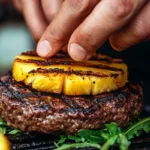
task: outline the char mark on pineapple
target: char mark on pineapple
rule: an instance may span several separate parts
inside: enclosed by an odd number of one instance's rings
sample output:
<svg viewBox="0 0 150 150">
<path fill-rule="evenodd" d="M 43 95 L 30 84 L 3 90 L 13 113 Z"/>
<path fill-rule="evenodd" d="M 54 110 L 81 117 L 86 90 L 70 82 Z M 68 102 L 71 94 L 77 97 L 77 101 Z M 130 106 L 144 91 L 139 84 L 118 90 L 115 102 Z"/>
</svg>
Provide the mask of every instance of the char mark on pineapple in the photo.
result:
<svg viewBox="0 0 150 150">
<path fill-rule="evenodd" d="M 53 68 L 47 69 L 37 68 L 39 69 L 33 70 L 32 70 L 28 73 L 31 74 L 39 73 L 43 74 L 52 73 L 57 73 L 55 74 L 59 73 L 57 74 L 62 73 L 69 75 L 73 74 L 82 76 L 84 75 L 89 76 L 104 77 L 110 77 L 117 78 L 118 76 L 118 74 L 116 73 L 110 73 L 109 75 L 107 74 L 96 72 L 88 71 L 74 70 L 65 71 L 64 69 L 55 68 L 51 69 Z"/>
<path fill-rule="evenodd" d="M 98 60 L 103 61 L 109 63 L 113 62 L 116 63 L 121 63 L 125 62 L 121 59 L 113 59 L 110 57 L 106 55 L 98 54 L 94 54 L 96 55 L 92 56 L 90 60 Z M 54 58 L 70 58 L 70 56 L 66 53 L 60 52 L 58 53 L 51 57 Z M 28 52 L 23 52 L 22 55 L 27 56 L 38 56 L 36 51 L 26 51 Z M 49 60 L 49 58 L 46 59 Z"/>
<path fill-rule="evenodd" d="M 98 65 L 86 62 L 87 63 L 82 62 L 78 62 L 66 60 L 58 60 L 60 61 L 56 60 L 50 60 L 52 59 L 43 60 L 36 60 L 30 59 L 24 60 L 19 58 L 18 57 L 15 61 L 23 63 L 33 63 L 37 65 L 38 66 L 44 66 L 59 65 L 67 65 L 76 66 L 80 66 L 89 67 L 87 68 L 91 67 L 97 69 L 102 69 L 111 71 L 122 72 L 120 73 L 124 74 L 124 71 L 120 68 L 110 67 L 112 66 L 99 64 Z"/>
</svg>

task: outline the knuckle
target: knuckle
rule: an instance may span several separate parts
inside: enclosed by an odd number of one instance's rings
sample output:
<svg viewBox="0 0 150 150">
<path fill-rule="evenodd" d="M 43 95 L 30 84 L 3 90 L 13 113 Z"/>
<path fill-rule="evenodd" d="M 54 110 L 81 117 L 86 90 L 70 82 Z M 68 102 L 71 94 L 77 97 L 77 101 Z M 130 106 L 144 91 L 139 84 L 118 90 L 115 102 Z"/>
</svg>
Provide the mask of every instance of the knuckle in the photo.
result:
<svg viewBox="0 0 150 150">
<path fill-rule="evenodd" d="M 93 31 L 90 27 L 86 26 L 83 27 L 85 28 L 80 29 L 76 35 L 77 35 L 77 39 L 82 42 L 83 47 L 85 47 L 89 53 L 92 53 L 92 50 L 96 48 L 97 47 L 97 43 L 98 43 L 96 36 L 97 38 L 96 32 L 93 32 Z"/>
<path fill-rule="evenodd" d="M 144 40 L 148 38 L 149 36 L 150 38 L 150 25 L 146 22 L 143 20 L 138 20 L 138 21 L 134 23 L 132 27 L 133 31 L 132 31 L 135 37 L 139 40 Z"/>
<path fill-rule="evenodd" d="M 46 29 L 46 35 L 50 41 L 54 43 L 60 41 L 61 41 L 62 37 L 61 36 L 61 32 L 59 30 L 59 25 L 56 24 L 58 23 L 52 23 L 49 27 L 47 31 Z"/>
<path fill-rule="evenodd" d="M 112 8 L 113 14 L 114 14 L 116 19 L 124 18 L 128 17 L 131 13 L 133 9 L 133 2 L 130 0 L 115 0 L 113 4 L 112 3 Z"/>
<path fill-rule="evenodd" d="M 57 12 L 55 9 L 49 9 L 51 10 L 47 12 L 46 15 L 47 18 L 49 22 L 52 21 L 55 16 L 56 16 Z"/>
</svg>

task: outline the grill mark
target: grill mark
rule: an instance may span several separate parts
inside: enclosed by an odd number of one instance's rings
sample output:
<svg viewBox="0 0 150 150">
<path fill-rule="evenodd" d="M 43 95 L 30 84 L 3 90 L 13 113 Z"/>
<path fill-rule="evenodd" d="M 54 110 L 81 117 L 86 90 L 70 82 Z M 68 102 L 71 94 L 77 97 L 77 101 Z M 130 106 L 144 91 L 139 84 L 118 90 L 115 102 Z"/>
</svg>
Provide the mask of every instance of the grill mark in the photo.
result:
<svg viewBox="0 0 150 150">
<path fill-rule="evenodd" d="M 61 52 L 58 53 L 53 56 L 53 58 L 65 58 L 63 57 L 67 58 L 70 58 L 70 56 L 65 53 Z M 28 52 L 23 52 L 20 54 L 27 56 L 37 56 L 39 55 L 35 52 L 37 51 L 26 51 Z"/>
<path fill-rule="evenodd" d="M 80 112 L 78 113 L 82 112 L 80 113 L 85 113 L 85 114 L 90 112 L 91 111 L 96 109 L 94 104 L 93 103 L 90 107 L 90 104 L 88 108 L 84 108 L 83 106 L 79 106 L 74 99 L 76 98 L 76 97 L 68 96 L 62 96 L 61 98 L 64 102 L 70 106 L 70 108 L 66 108 L 65 111 L 67 112 L 71 112 L 75 113 Z M 84 98 L 81 98 L 82 100 L 80 101 L 85 101 L 86 103 L 86 99 L 83 95 Z M 81 97 L 77 97 L 79 99 L 81 99 L 79 98 Z"/>
<path fill-rule="evenodd" d="M 70 96 L 52 94 L 51 96 L 54 98 L 59 98 L 59 100 L 65 102 L 63 103 L 67 104 L 68 108 L 65 108 L 65 111 L 68 112 L 74 112 L 72 113 L 78 112 L 82 112 L 87 113 L 97 108 L 100 103 L 104 102 L 111 101 L 113 100 L 115 95 L 117 96 L 118 92 L 114 95 L 108 95 L 103 97 L 91 96 L 82 96 L 82 100 L 84 100 L 85 102 L 86 99 L 96 104 L 91 105 L 89 108 L 85 109 L 84 108 L 77 105 L 73 100 L 74 97 Z M 36 98 L 41 99 L 40 101 L 44 101 L 47 104 L 44 100 L 41 95 L 41 93 L 35 91 L 35 92 L 30 91 L 32 92 L 32 96 Z M 11 89 L 11 92 L 13 92 L 13 94 L 18 100 L 18 96 L 19 98 L 19 100 L 23 98 L 27 98 L 27 96 L 30 96 L 30 93 L 29 95 L 25 95 L 24 91 L 23 93 L 24 97 L 23 97 L 20 95 L 17 94 L 19 93 L 14 93 Z M 46 93 L 43 93 L 43 96 L 50 96 Z M 5 83 L 9 84 L 8 82 Z M 50 107 L 49 103 L 48 106 Z M 29 102 L 31 101 L 29 100 L 28 100 Z M 78 98 L 80 99 L 79 96 Z M 16 82 L 15 80 L 14 82 Z M 24 84 L 23 86 L 25 86 Z"/>
<path fill-rule="evenodd" d="M 122 91 L 122 92 L 119 90 L 115 92 L 110 94 L 108 92 L 106 97 L 106 95 L 100 97 L 98 96 L 94 96 L 96 97 L 91 100 L 95 102 L 98 103 L 109 102 L 114 100 L 114 98 L 117 99 L 121 100 L 120 101 L 128 99 L 129 93 L 125 91 Z"/>
<path fill-rule="evenodd" d="M 48 96 L 52 97 L 53 99 L 57 98 L 61 101 L 66 104 L 66 108 L 63 108 L 63 110 L 67 113 L 75 113 L 79 112 L 88 113 L 95 110 L 102 103 L 113 101 L 115 97 L 115 99 L 119 99 L 119 101 L 123 101 L 128 99 L 129 94 L 126 90 L 122 91 L 122 89 L 116 91 L 116 92 L 109 94 L 102 96 L 104 95 L 92 96 L 83 96 L 81 97 L 69 96 L 58 94 L 51 94 L 38 92 L 30 90 L 31 94 L 30 93 L 26 93 L 18 89 L 21 89 L 22 86 L 24 90 L 26 86 L 24 84 L 17 84 L 11 77 L 7 79 L 6 79 L 3 81 L 0 80 L 0 86 L 5 86 L 6 89 L 11 93 L 12 97 L 16 98 L 19 102 L 22 99 L 26 98 L 25 102 L 30 102 L 30 100 L 28 100 L 28 96 L 30 96 L 37 99 L 35 102 L 35 103 L 40 105 L 36 106 L 41 108 L 41 105 L 43 109 L 48 110 L 48 109 L 52 108 L 49 103 L 46 103 L 44 99 Z M 77 101 L 84 101 L 83 104 L 87 102 L 85 100 L 93 102 L 91 104 L 87 104 L 86 108 L 85 108 L 81 105 L 80 107 L 76 101 L 77 98 Z M 26 96 L 23 97 L 17 93 L 16 93 L 8 86 L 9 84 L 12 86 L 14 86 L 21 93 Z M 18 86 L 19 85 L 19 88 L 17 88 Z M 39 102 L 37 101 L 38 99 L 39 101 Z M 48 108 L 49 106 L 50 108 Z"/>
<path fill-rule="evenodd" d="M 94 105 L 90 107 L 86 109 L 85 108 L 83 113 L 87 114 L 96 110 L 97 110 L 99 106 L 98 105 Z"/>
<path fill-rule="evenodd" d="M 121 101 L 120 105 L 117 103 L 117 106 L 115 106 L 117 99 L 116 97 L 113 97 L 113 101 L 111 101 L 107 103 L 106 104 L 101 101 L 95 105 L 93 101 L 91 108 L 89 104 L 87 104 L 89 107 L 89 109 L 85 109 L 80 114 L 79 112 L 80 108 L 77 113 L 74 111 L 67 113 L 67 109 L 65 112 L 65 108 L 60 111 L 55 113 L 55 111 L 48 111 L 46 114 L 45 111 L 41 111 L 41 105 L 37 105 L 37 110 L 34 110 L 33 105 L 30 105 L 30 108 L 34 111 L 32 112 L 33 122 L 31 118 L 32 123 L 27 121 L 31 121 L 23 113 L 22 114 L 17 114 L 22 108 L 18 107 L 17 112 L 13 111 L 10 111 L 8 110 L 14 107 L 8 106 L 10 97 L 4 97 L 2 102 L 4 103 L 3 109 L 4 109 L 2 113 L 7 112 L 9 113 L 5 113 L 3 117 L 6 118 L 6 121 L 10 121 L 10 124 L 15 127 L 17 127 L 23 130 L 29 131 L 33 131 L 35 129 L 41 132 L 49 132 L 54 130 L 62 129 L 62 125 L 64 125 L 63 131 L 64 130 L 70 132 L 75 132 L 74 130 L 76 130 L 84 127 L 84 124 L 88 125 L 92 125 L 100 122 L 104 123 L 108 121 L 104 119 L 106 118 L 109 121 L 114 121 L 114 117 L 112 116 L 112 112 L 113 113 L 117 115 L 115 120 L 118 124 L 117 120 L 122 121 L 120 124 L 123 125 L 127 123 L 132 119 L 132 118 L 137 117 L 138 113 L 142 107 L 142 103 L 140 101 L 136 101 L 138 97 L 135 97 L 133 93 L 131 93 L 128 89 L 128 85 L 123 88 L 119 90 L 116 91 L 116 93 L 121 92 L 123 92 L 123 94 L 119 95 Z M 87 98 L 92 100 L 96 97 L 97 98 L 103 96 L 108 94 L 104 93 L 104 95 L 90 96 L 67 96 L 63 98 L 67 97 L 69 102 L 69 100 L 73 101 L 73 103 L 77 103 L 75 101 L 76 98 L 80 100 L 82 100 L 86 103 L 88 101 L 86 100 L 84 101 Z M 11 77 L 5 79 L 2 76 L 3 82 L 10 82 L 11 86 L 15 84 L 16 83 L 16 86 L 20 85 L 19 88 L 25 88 L 24 84 L 18 84 Z M 58 114 L 60 118 L 61 116 L 63 120 L 57 120 L 51 123 L 50 120 L 54 121 L 46 116 L 50 116 L 57 116 L 54 114 Z M 53 94 L 53 95 L 46 93 L 39 92 L 44 99 L 44 96 L 50 95 L 50 97 L 54 98 L 58 95 L 57 94 Z M 127 92 L 129 92 L 129 99 L 127 101 L 125 96 L 125 100 L 123 96 Z M 107 106 L 111 109 L 107 112 L 106 110 L 106 114 L 103 114 L 103 110 L 105 110 L 105 106 Z M 75 129 L 73 125 L 76 123 L 69 121 L 73 119 L 74 121 L 78 123 L 79 121 L 79 125 L 75 126 Z M 26 104 L 25 106 L 23 101 L 20 106 L 22 106 L 25 111 L 26 109 Z M 22 115 L 22 119 L 18 122 L 18 115 Z M 47 125 L 46 122 L 40 121 L 44 119 L 48 119 Z M 121 107 L 126 110 L 119 109 L 115 109 L 115 107 Z M 12 105 L 15 104 L 14 97 L 12 100 Z M 134 109 L 133 110 L 138 107 L 137 112 L 133 111 L 130 110 Z M 6 87 L 1 87 L 2 89 L 7 91 Z M 59 95 L 58 98 L 62 99 L 62 95 Z M 114 96 L 115 96 L 114 92 L 109 92 Z M 24 125 L 24 119 L 26 124 L 28 125 Z M 108 119 L 110 115 L 112 118 Z M 20 126 L 20 124 L 22 124 L 25 126 Z M 96 122 L 93 121 L 97 118 Z M 38 110 L 40 109 L 40 113 L 38 113 L 39 111 Z M 111 108 L 115 110 L 112 111 Z M 29 112 L 24 112 L 24 113 L 28 113 Z M 28 127 L 31 125 L 31 128 Z M 36 93 L 34 89 L 33 92 L 35 92 Z M 71 109 L 75 109 L 75 107 Z M 39 125 L 41 122 L 41 126 Z M 49 129 L 49 125 L 51 126 Z M 95 128 L 96 126 L 92 127 Z M 16 122 L 13 121 L 16 120 Z M 124 119 L 125 116 L 125 121 Z M 80 123 L 81 120 L 81 125 Z M 41 127 L 43 126 L 44 128 Z"/>
<path fill-rule="evenodd" d="M 35 108 L 37 104 L 39 107 L 39 105 L 44 109 L 46 110 L 51 109 L 50 105 L 47 105 L 47 103 L 41 98 L 40 94 L 37 93 L 39 92 L 34 91 L 36 92 L 31 91 L 31 90 L 27 92 L 25 91 L 29 89 L 24 88 L 27 86 L 21 84 L 21 85 L 17 83 L 15 83 L 17 82 L 12 80 L 8 82 L 8 81 L 5 82 L 1 81 L 3 85 L 8 91 L 9 92 L 11 93 L 12 97 L 16 98 L 19 102 L 20 102 L 24 101 L 26 104 L 30 104 L 34 105 L 35 102 L 35 105 L 36 103 Z M 11 89 L 10 84 L 13 87 L 17 88 L 17 91 L 15 91 L 12 87 Z M 23 90 L 22 91 L 21 87 L 24 86 Z M 42 99 L 42 101 L 40 100 Z"/>
<path fill-rule="evenodd" d="M 10 98 L 11 101 L 13 97 L 14 100 L 16 97 L 17 101 L 21 102 L 20 101 L 20 99 L 17 99 L 19 98 L 14 95 L 13 94 L 12 90 L 10 90 L 6 84 L 1 80 L 0 79 L 1 85 L 1 86 L 5 87 L 6 90 L 7 88 L 7 92 L 5 92 L 2 88 L 2 93 L 6 93 L 5 97 L 6 95 L 8 98 L 9 93 L 12 98 Z"/>
<path fill-rule="evenodd" d="M 63 73 L 69 75 L 73 74 L 81 76 L 85 75 L 88 76 L 104 77 L 110 77 L 117 78 L 119 74 L 115 73 L 110 73 L 109 75 L 95 72 L 89 71 L 74 70 L 70 70 L 66 71 L 63 69 L 55 68 L 51 69 L 53 68 L 47 69 L 37 68 L 35 71 L 34 69 L 29 72 L 29 74 L 40 73 L 44 74 L 51 73 Z"/>
<path fill-rule="evenodd" d="M 93 97 L 89 98 L 91 96 L 86 96 L 86 95 L 82 97 L 78 97 L 76 98 L 75 96 L 74 101 L 76 104 L 77 106 L 79 103 L 79 107 L 82 108 L 81 111 L 82 112 L 85 114 L 87 114 L 96 110 L 99 106 L 99 104 L 97 104 L 97 103 L 93 101 Z"/>
<path fill-rule="evenodd" d="M 36 91 L 30 90 L 33 94 L 33 96 L 38 100 L 35 100 L 40 102 L 38 103 L 42 108 L 46 110 L 51 109 L 53 108 L 46 102 L 45 97 L 43 98 L 40 94 L 40 93 Z"/>
<path fill-rule="evenodd" d="M 62 105 L 60 106 L 59 107 L 60 108 L 68 107 L 70 106 L 66 105 L 66 103 L 62 101 L 61 96 L 62 95 L 52 93 L 40 92 L 37 93 L 37 94 L 41 99 L 41 101 L 44 101 L 48 106 L 52 108 L 52 109 L 57 111 L 56 107 L 59 108 L 58 107 L 59 106 L 54 106 L 56 105 L 54 104 L 58 105 L 57 104 Z M 59 111 L 61 109 L 57 110 Z"/>
<path fill-rule="evenodd" d="M 40 93 L 31 89 L 30 89 L 28 93 L 26 93 L 23 91 L 25 90 L 21 91 L 23 94 L 24 95 L 25 95 L 24 99 L 25 97 L 25 102 L 30 102 L 31 104 L 31 100 L 32 101 L 34 105 L 34 102 L 36 104 L 35 107 L 37 106 L 38 108 L 39 106 L 45 110 L 48 110 L 53 108 L 49 105 L 50 104 L 46 102 L 45 97 L 42 97 Z M 25 89 L 26 85 L 22 84 L 20 85 L 24 86 L 24 90 Z M 31 98 L 32 100 L 29 99 Z"/>
<path fill-rule="evenodd" d="M 30 56 L 38 56 L 35 50 L 33 51 L 29 51 L 20 53 L 23 55 Z"/>
<path fill-rule="evenodd" d="M 35 60 L 31 59 L 25 60 L 18 58 L 16 58 L 15 61 L 23 63 L 33 63 L 37 65 L 38 66 L 42 66 L 57 65 L 69 65 L 74 66 L 78 65 L 79 66 L 90 67 L 98 69 L 110 70 L 111 71 L 122 72 L 120 73 L 124 74 L 124 71 L 120 68 L 111 67 L 107 65 L 97 64 L 99 65 L 88 63 L 87 61 L 86 63 L 82 62 L 69 61 L 65 60 L 67 61 L 64 60 L 64 61 L 59 60 L 61 61 L 53 60 L 48 60 L 50 59 L 42 60 Z"/>
<path fill-rule="evenodd" d="M 68 108 L 65 109 L 66 112 L 72 112 L 70 113 L 74 112 L 73 113 L 77 112 L 77 106 L 69 96 L 64 96 L 62 95 L 60 99 L 65 103 L 67 104 Z"/>
<path fill-rule="evenodd" d="M 17 101 L 21 102 L 23 98 L 24 99 L 26 100 L 24 100 L 26 104 L 31 104 L 31 100 L 28 99 L 31 97 L 33 98 L 31 99 L 36 99 L 35 103 L 39 108 L 39 104 L 43 109 L 49 110 L 47 109 L 52 109 L 52 106 L 51 108 L 50 103 L 45 103 L 47 102 L 43 99 L 48 96 L 50 95 L 47 93 L 41 92 L 43 93 L 39 92 L 30 90 L 30 93 L 23 92 L 26 86 L 26 85 L 19 83 L 21 84 L 19 84 L 10 77 L 10 81 L 9 79 L 5 79 L 4 82 L 0 80 L 1 81 L 0 83 L 3 87 L 4 85 L 8 91 L 9 92 L 11 93 L 12 97 L 17 99 Z M 68 97 L 62 95 L 54 94 L 52 92 L 51 96 L 54 98 L 52 99 L 59 98 L 59 100 L 66 104 L 68 108 L 65 108 L 65 111 L 69 112 L 73 112 L 73 113 L 77 112 L 77 104 L 75 107 L 75 103 L 73 103 L 72 99 Z M 17 91 L 15 91 L 9 87 L 11 85 L 13 87 L 17 88 Z M 22 86 L 24 87 L 22 92 L 21 90 L 20 90 Z M 49 108 L 46 107 L 48 106 Z"/>
<path fill-rule="evenodd" d="M 30 97 L 34 97 L 35 96 L 32 92 L 28 93 L 25 92 L 25 91 L 18 88 L 17 87 L 17 91 L 16 91 L 10 87 L 7 88 L 10 89 L 13 93 L 14 96 L 20 99 L 20 100 L 29 98 Z M 13 85 L 12 84 L 12 86 L 13 86 Z"/>
<path fill-rule="evenodd" d="M 85 114 L 89 114 L 88 113 L 93 111 L 97 109 L 98 105 L 96 104 L 94 104 L 94 100 L 93 102 L 91 98 L 90 102 L 92 102 L 92 104 L 88 104 L 88 106 L 85 106 L 88 108 L 83 108 L 85 107 L 81 105 L 77 105 L 79 104 L 75 101 L 80 101 L 84 103 L 82 104 L 87 103 L 85 102 L 89 99 L 85 97 L 87 96 L 82 96 L 83 98 L 71 96 L 66 96 L 62 95 L 61 98 L 61 100 L 65 102 L 65 103 L 70 107 L 65 109 L 65 110 L 68 114 L 68 112 L 79 113 L 77 112 L 81 113 L 80 112 Z"/>
<path fill-rule="evenodd" d="M 32 101 L 33 103 L 36 98 L 36 101 L 39 101 L 39 97 L 38 97 L 31 91 L 27 91 L 24 87 L 23 89 L 16 87 L 19 85 L 17 84 L 18 85 L 11 83 L 9 87 L 8 85 L 8 88 L 12 93 L 14 96 L 18 98 L 18 100 L 23 101 L 23 100 L 27 102 L 32 102 L 31 101 L 30 97 L 31 99 L 32 97 Z M 11 89 L 11 86 L 17 89 L 18 90 L 14 90 L 12 87 Z M 30 99 L 27 101 L 26 100 L 26 99 Z"/>
<path fill-rule="evenodd" d="M 140 94 L 138 90 L 136 89 L 138 88 L 133 88 L 133 85 L 132 87 L 129 83 L 128 88 L 130 92 L 135 94 L 136 95 L 140 96 Z"/>
<path fill-rule="evenodd" d="M 84 108 L 85 109 L 89 108 L 91 106 L 95 104 L 87 98 L 84 98 L 84 99 L 81 97 L 76 97 L 78 98 L 74 97 L 73 100 L 76 104 L 77 105 L 80 107 Z"/>
<path fill-rule="evenodd" d="M 108 63 L 114 62 L 117 63 L 123 63 L 123 60 L 121 59 L 113 59 L 110 57 L 106 55 L 98 54 L 96 54 L 89 59 L 91 60 L 97 60 L 104 61 Z M 61 52 L 60 52 L 56 54 L 51 58 L 70 58 L 70 56 L 65 53 Z M 29 51 L 27 52 L 23 52 L 22 55 L 29 56 L 38 56 L 36 52 L 37 51 Z"/>
<path fill-rule="evenodd" d="M 95 102 L 99 104 L 99 103 L 104 102 L 110 101 L 113 100 L 113 96 L 112 95 L 108 95 L 103 97 L 98 97 L 94 96 L 96 97 L 92 100 Z"/>
</svg>

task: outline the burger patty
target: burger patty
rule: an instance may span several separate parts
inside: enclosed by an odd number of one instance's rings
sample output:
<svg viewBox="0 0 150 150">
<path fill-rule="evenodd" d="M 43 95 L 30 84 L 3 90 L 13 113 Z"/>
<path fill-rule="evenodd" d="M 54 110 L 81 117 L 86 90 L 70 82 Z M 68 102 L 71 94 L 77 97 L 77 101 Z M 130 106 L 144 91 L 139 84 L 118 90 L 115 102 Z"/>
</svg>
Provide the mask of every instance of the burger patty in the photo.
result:
<svg viewBox="0 0 150 150">
<path fill-rule="evenodd" d="M 15 81 L 10 74 L 0 77 L 0 116 L 11 126 L 19 129 L 25 131 L 36 131 L 45 133 L 49 133 L 59 131 L 64 131 L 70 133 L 76 133 L 80 129 L 93 129 L 102 128 L 105 123 L 116 122 L 119 126 L 124 127 L 128 125 L 132 121 L 137 118 L 143 107 L 143 101 L 142 103 L 143 96 L 142 89 L 139 84 L 133 84 L 129 83 L 122 88 L 116 91 L 102 94 L 94 96 L 69 96 L 54 94 L 39 92 L 33 90 L 21 83 Z"/>
</svg>

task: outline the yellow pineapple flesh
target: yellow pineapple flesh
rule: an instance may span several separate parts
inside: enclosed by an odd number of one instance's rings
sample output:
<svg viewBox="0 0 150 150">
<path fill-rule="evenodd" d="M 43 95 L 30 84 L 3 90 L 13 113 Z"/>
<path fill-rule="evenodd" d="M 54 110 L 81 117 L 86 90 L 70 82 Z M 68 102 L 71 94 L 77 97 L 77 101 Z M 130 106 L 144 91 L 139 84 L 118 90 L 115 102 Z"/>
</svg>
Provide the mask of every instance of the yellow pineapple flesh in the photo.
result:
<svg viewBox="0 0 150 150">
<path fill-rule="evenodd" d="M 63 93 L 67 95 L 96 95 L 104 92 L 108 92 L 116 90 L 124 86 L 127 80 L 128 74 L 127 68 L 126 64 L 122 62 L 122 60 L 113 59 L 107 56 L 98 54 L 91 60 L 83 62 L 75 62 L 70 58 L 66 56 L 56 57 L 46 59 L 38 57 L 39 56 L 25 53 L 17 56 L 16 57 L 13 64 L 13 76 L 16 81 L 20 81 L 25 83 L 26 85 L 30 86 L 34 89 L 41 91 L 53 93 L 59 93 L 57 94 Z"/>
</svg>

